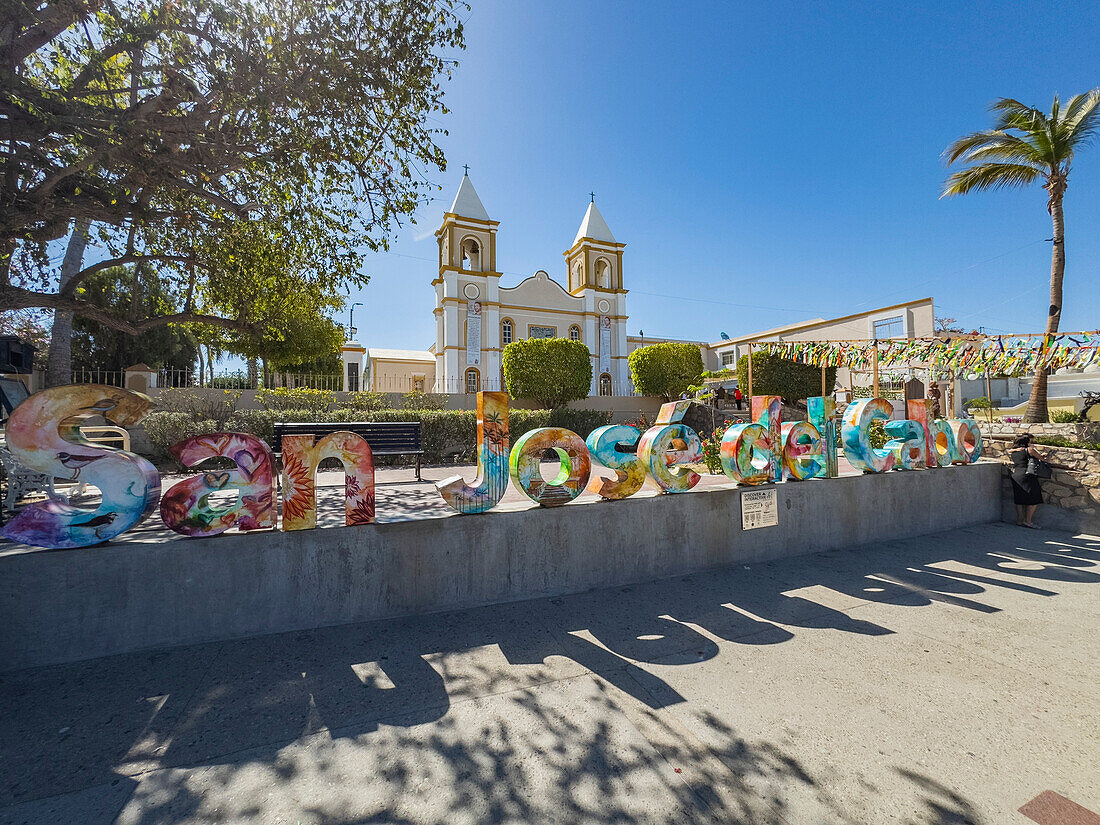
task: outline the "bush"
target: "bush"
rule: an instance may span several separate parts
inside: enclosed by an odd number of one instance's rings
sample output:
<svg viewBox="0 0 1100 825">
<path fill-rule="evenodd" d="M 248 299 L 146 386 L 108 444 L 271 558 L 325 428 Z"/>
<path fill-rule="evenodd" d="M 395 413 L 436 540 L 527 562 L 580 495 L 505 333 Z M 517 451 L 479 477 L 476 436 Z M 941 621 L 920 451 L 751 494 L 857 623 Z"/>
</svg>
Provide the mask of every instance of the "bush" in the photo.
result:
<svg viewBox="0 0 1100 825">
<path fill-rule="evenodd" d="M 1076 423 L 1082 420 L 1075 411 L 1063 410 L 1055 410 L 1049 414 L 1049 419 L 1051 423 Z"/>
<path fill-rule="evenodd" d="M 1100 442 L 1080 441 L 1066 438 L 1050 436 L 1034 436 L 1032 439 L 1033 443 L 1046 446 L 1065 447 L 1077 449 L 1096 450 L 1100 450 Z"/>
<path fill-rule="evenodd" d="M 221 429 L 234 411 L 241 395 L 240 391 L 170 388 L 160 391 L 156 399 L 156 407 L 158 411 L 186 413 L 196 419 L 217 421 L 217 429 Z"/>
<path fill-rule="evenodd" d="M 383 392 L 362 391 L 348 393 L 345 400 L 339 402 L 339 407 L 367 411 L 372 411 L 388 409 L 392 409 L 393 405 L 390 401 L 388 394 Z"/>
<path fill-rule="evenodd" d="M 610 424 L 612 416 L 611 411 L 602 411 L 583 409 L 575 409 L 565 407 L 549 410 L 548 423 L 544 426 L 565 428 L 574 431 L 583 439 L 587 439 L 588 435 L 596 428 Z"/>
<path fill-rule="evenodd" d="M 400 408 L 404 410 L 442 410 L 446 409 L 446 397 L 444 394 L 432 393 L 426 393 L 419 391 L 413 391 L 403 395 Z"/>
<path fill-rule="evenodd" d="M 774 395 L 782 397 L 787 403 L 792 403 L 821 395 L 821 367 L 796 363 L 782 357 L 761 352 L 755 352 L 751 355 L 753 372 L 752 395 Z M 740 357 L 737 366 L 737 379 L 743 393 L 749 395 L 748 366 L 748 355 Z M 825 382 L 828 393 L 836 384 L 836 367 L 828 367 L 825 371 Z"/>
<path fill-rule="evenodd" d="M 249 386 L 249 380 L 246 372 L 238 371 L 224 374 L 210 378 L 209 385 L 211 388 L 222 389 L 238 389 Z"/>
<path fill-rule="evenodd" d="M 568 402 L 588 397 L 592 380 L 592 367 L 590 351 L 583 343 L 562 338 L 517 340 L 505 346 L 503 353 L 503 367 L 508 392 L 513 398 L 531 399 L 548 408 L 564 407 Z"/>
<path fill-rule="evenodd" d="M 259 389 L 256 394 L 256 399 L 259 404 L 266 409 L 279 410 L 288 410 L 305 409 L 317 412 L 326 412 L 331 409 L 334 397 L 334 392 L 325 390 L 298 387 L 293 388 Z"/>
<path fill-rule="evenodd" d="M 142 421 L 146 435 L 154 447 L 155 457 L 163 459 L 170 458 L 169 448 L 180 441 L 199 435 L 216 432 L 221 429 L 217 421 L 199 419 L 189 412 L 171 411 L 159 411 L 148 414 Z"/>
<path fill-rule="evenodd" d="M 641 347 L 630 353 L 628 360 L 632 382 L 636 390 L 643 395 L 663 397 L 667 401 L 678 397 L 684 393 L 688 387 L 699 382 L 703 372 L 702 358 L 699 348 L 692 344 L 671 342 Z"/>
</svg>

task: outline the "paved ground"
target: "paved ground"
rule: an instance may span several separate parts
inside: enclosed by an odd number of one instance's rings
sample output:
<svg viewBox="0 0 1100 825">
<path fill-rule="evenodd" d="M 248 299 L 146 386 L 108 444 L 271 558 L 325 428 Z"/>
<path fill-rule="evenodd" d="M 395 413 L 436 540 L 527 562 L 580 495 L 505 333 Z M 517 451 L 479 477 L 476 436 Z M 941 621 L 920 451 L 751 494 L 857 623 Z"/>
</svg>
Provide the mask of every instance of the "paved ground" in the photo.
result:
<svg viewBox="0 0 1100 825">
<path fill-rule="evenodd" d="M 1030 823 L 1016 809 L 1048 789 L 1100 811 L 1100 656 L 1100 538 L 993 526 L 554 599 L 131 655 L 0 676 L 0 823 L 403 823 L 940 823 Z"/>
</svg>

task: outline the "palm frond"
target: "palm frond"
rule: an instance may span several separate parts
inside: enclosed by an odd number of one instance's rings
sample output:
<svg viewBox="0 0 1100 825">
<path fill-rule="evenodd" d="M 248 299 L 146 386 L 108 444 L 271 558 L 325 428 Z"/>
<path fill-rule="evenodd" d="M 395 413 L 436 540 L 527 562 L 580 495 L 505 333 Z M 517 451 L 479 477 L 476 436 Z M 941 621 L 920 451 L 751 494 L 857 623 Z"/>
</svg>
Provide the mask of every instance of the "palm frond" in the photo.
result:
<svg viewBox="0 0 1100 825">
<path fill-rule="evenodd" d="M 975 190 L 991 190 L 1028 185 L 1044 175 L 1042 171 L 1036 167 L 1018 163 L 987 163 L 954 172 L 947 180 L 941 197 L 948 197 L 965 194 Z"/>
<path fill-rule="evenodd" d="M 991 160 L 1022 163 L 1035 165 L 1049 163 L 1049 155 L 1029 140 L 1030 136 L 1022 137 L 1002 132 L 1000 137 L 995 140 L 990 140 L 966 153 L 964 160 L 968 162 L 987 161 Z"/>
<path fill-rule="evenodd" d="M 955 141 L 946 148 L 943 154 L 944 159 L 948 164 L 953 163 L 973 151 L 998 140 L 1007 133 L 995 131 L 982 131 L 969 134 Z"/>
<path fill-rule="evenodd" d="M 1012 129 L 1028 132 L 1045 129 L 1048 122 L 1047 118 L 1041 111 L 1010 98 L 1002 98 L 991 105 L 990 111 L 1000 114 L 994 126 L 994 130 L 1001 131 Z"/>
<path fill-rule="evenodd" d="M 1064 124 L 1068 139 L 1074 147 L 1086 145 L 1095 137 L 1100 127 L 1100 89 L 1095 89 L 1086 93 L 1075 96 L 1066 107 L 1062 122 Z"/>
</svg>

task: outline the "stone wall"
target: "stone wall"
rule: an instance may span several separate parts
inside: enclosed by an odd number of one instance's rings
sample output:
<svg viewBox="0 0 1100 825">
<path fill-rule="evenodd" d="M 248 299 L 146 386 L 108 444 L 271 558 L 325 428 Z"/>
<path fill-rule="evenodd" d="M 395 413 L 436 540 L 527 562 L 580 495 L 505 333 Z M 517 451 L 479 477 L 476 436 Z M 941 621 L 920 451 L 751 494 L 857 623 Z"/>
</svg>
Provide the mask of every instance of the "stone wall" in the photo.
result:
<svg viewBox="0 0 1100 825">
<path fill-rule="evenodd" d="M 979 415 L 977 419 L 983 433 L 995 439 L 1010 439 L 1025 432 L 1035 436 L 1057 437 L 1081 441 L 1100 442 L 1100 422 L 1088 422 L 1057 424 L 1053 423 L 1008 423 L 998 420 L 990 422 Z"/>
</svg>

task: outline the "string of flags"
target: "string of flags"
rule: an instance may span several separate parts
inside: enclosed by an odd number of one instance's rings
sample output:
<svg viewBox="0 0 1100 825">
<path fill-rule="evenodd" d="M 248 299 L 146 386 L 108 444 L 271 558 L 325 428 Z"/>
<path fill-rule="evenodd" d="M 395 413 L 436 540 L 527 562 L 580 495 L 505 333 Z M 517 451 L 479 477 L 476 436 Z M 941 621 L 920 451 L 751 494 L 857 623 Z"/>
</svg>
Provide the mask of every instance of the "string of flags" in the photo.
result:
<svg viewBox="0 0 1100 825">
<path fill-rule="evenodd" d="M 798 341 L 753 343 L 753 349 L 800 363 L 820 367 L 873 368 L 877 348 L 879 367 L 924 366 L 938 371 L 969 372 L 991 375 L 1018 375 L 1034 373 L 1040 366 L 1048 372 L 1067 367 L 1083 368 L 1100 361 L 1100 331 L 1055 334 L 928 338 L 866 341 Z"/>
</svg>

